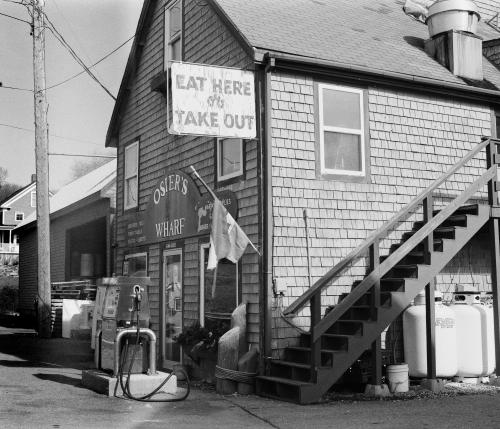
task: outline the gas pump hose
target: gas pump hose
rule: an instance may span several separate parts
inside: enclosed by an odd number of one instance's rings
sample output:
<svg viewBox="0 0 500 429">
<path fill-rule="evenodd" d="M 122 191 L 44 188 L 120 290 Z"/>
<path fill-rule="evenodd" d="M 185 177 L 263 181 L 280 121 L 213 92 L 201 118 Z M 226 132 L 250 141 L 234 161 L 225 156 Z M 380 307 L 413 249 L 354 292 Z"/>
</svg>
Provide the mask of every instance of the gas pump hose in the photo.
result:
<svg viewBox="0 0 500 429">
<path fill-rule="evenodd" d="M 185 393 L 180 397 L 156 399 L 151 398 L 155 395 L 158 394 L 161 389 L 170 379 L 175 374 L 172 372 L 161 382 L 159 386 L 146 395 L 140 396 L 134 396 L 130 390 L 130 381 L 132 369 L 140 339 L 139 314 L 139 309 L 136 310 L 137 316 L 137 328 L 136 339 L 132 356 L 127 373 L 127 379 L 125 384 L 123 380 L 124 373 L 123 368 L 125 364 L 125 359 L 128 353 L 128 341 L 126 344 L 120 360 L 119 371 L 117 375 L 123 394 L 128 398 L 136 401 L 145 402 L 179 402 L 184 400 L 190 395 L 190 383 L 188 375 L 184 369 L 177 369 L 176 372 L 179 372 L 184 375 L 187 384 Z M 116 396 L 116 390 L 117 384 L 114 391 Z"/>
</svg>

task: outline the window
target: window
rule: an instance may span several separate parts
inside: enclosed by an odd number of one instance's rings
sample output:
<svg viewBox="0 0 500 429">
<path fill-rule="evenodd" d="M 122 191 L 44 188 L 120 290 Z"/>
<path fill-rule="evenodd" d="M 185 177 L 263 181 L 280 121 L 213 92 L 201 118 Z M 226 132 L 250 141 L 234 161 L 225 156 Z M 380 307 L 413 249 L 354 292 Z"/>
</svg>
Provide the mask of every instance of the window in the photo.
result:
<svg viewBox="0 0 500 429">
<path fill-rule="evenodd" d="M 319 103 L 320 165 L 321 174 L 338 174 L 352 176 L 366 176 L 365 158 L 364 109 L 363 90 L 343 86 L 318 84 Z"/>
<path fill-rule="evenodd" d="M 181 0 L 176 0 L 167 5 L 165 11 L 165 44 L 164 67 L 165 71 L 169 66 L 169 61 L 182 61 L 182 7 Z"/>
<path fill-rule="evenodd" d="M 240 176 L 243 174 L 243 145 L 241 139 L 231 138 L 224 139 L 218 139 L 217 144 L 217 180 L 221 181 Z"/>
<path fill-rule="evenodd" d="M 139 143 L 135 142 L 125 148 L 125 164 L 124 179 L 124 210 L 137 207 L 138 203 L 138 167 Z"/>
<path fill-rule="evenodd" d="M 147 276 L 147 253 L 138 253 L 126 255 L 124 259 L 123 274 L 124 276 L 135 277 L 143 277 Z"/>
<path fill-rule="evenodd" d="M 22 212 L 15 212 L 15 220 L 18 221 L 23 221 L 24 219 L 24 213 Z"/>
<path fill-rule="evenodd" d="M 32 191 L 31 194 L 31 199 L 30 204 L 31 202 L 31 207 L 36 207 L 36 191 Z"/>
</svg>

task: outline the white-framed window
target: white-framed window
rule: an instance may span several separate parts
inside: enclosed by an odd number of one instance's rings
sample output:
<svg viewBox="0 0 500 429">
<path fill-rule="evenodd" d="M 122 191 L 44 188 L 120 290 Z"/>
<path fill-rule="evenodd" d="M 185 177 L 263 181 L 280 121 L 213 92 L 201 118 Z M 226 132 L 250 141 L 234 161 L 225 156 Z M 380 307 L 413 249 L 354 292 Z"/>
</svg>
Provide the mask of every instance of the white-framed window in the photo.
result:
<svg viewBox="0 0 500 429">
<path fill-rule="evenodd" d="M 169 66 L 169 61 L 182 61 L 182 0 L 174 0 L 167 4 L 165 8 L 165 32 L 164 41 L 165 45 L 164 60 L 164 70 L 167 70 Z"/>
<path fill-rule="evenodd" d="M 139 142 L 137 141 L 125 147 L 124 178 L 124 209 L 126 210 L 132 208 L 137 207 L 138 203 L 138 172 L 139 150 Z"/>
<path fill-rule="evenodd" d="M 222 181 L 243 175 L 243 143 L 242 139 L 236 138 L 221 138 L 217 140 L 217 180 Z"/>
<path fill-rule="evenodd" d="M 142 253 L 137 253 L 125 255 L 124 259 L 123 270 L 123 275 L 131 277 L 144 277 L 148 275 L 147 264 L 147 252 L 140 252 Z"/>
<path fill-rule="evenodd" d="M 15 221 L 23 221 L 24 219 L 24 214 L 25 213 L 16 211 L 15 214 Z"/>
<path fill-rule="evenodd" d="M 320 162 L 322 174 L 336 174 L 352 176 L 366 176 L 365 145 L 364 90 L 355 88 L 328 84 L 318 84 L 318 93 L 320 148 Z"/>
<path fill-rule="evenodd" d="M 36 207 L 36 191 L 31 191 L 30 199 L 30 203 L 31 207 Z"/>
</svg>

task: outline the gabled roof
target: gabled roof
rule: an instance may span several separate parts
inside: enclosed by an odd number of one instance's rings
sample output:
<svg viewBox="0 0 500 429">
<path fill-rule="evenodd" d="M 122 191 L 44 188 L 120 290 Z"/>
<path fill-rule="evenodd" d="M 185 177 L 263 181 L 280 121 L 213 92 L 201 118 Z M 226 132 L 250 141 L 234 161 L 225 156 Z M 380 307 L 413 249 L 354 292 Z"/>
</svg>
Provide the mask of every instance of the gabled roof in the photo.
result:
<svg viewBox="0 0 500 429">
<path fill-rule="evenodd" d="M 66 209 L 70 208 L 83 200 L 90 202 L 91 197 L 98 198 L 104 197 L 110 186 L 114 186 L 116 178 L 116 159 L 109 162 L 72 182 L 61 188 L 55 195 L 50 198 L 50 210 L 51 218 Z M 37 214 L 33 213 L 25 219 L 16 229 L 23 228 L 35 222 Z"/>
<path fill-rule="evenodd" d="M 36 182 L 31 182 L 31 183 L 19 189 L 10 195 L 1 202 L 0 203 L 0 207 L 5 208 L 9 206 L 18 199 L 30 192 L 36 188 Z"/>
<path fill-rule="evenodd" d="M 206 0 L 230 29 L 246 51 L 253 52 L 255 62 L 262 62 L 268 54 L 305 64 L 320 63 L 325 68 L 338 69 L 351 74 L 358 73 L 377 76 L 381 78 L 398 80 L 413 87 L 422 85 L 428 88 L 446 88 L 457 94 L 473 98 L 477 95 L 500 103 L 500 71 L 483 56 L 484 79 L 481 83 L 466 81 L 456 76 L 424 52 L 424 41 L 429 38 L 427 26 L 403 12 L 404 0 Z M 145 0 L 134 41 L 106 137 L 106 146 L 116 146 L 115 137 L 120 122 L 120 112 L 125 102 L 129 81 L 133 76 L 156 0 Z M 500 33 L 481 21 L 478 35 L 487 41 L 500 38 Z"/>
</svg>

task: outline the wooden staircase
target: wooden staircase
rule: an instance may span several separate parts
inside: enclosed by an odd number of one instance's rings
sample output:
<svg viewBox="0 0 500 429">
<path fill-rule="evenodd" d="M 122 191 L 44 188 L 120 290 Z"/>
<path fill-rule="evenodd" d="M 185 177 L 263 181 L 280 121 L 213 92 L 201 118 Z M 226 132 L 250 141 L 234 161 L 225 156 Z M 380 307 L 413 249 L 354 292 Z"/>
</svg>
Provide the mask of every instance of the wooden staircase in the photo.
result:
<svg viewBox="0 0 500 429">
<path fill-rule="evenodd" d="M 394 217 L 318 281 L 306 292 L 285 310 L 285 315 L 295 314 L 309 303 L 311 316 L 310 333 L 300 335 L 299 346 L 285 348 L 282 360 L 272 359 L 268 361 L 267 374 L 257 377 L 257 393 L 263 396 L 304 404 L 317 402 L 342 376 L 365 351 L 371 349 L 375 355 L 374 366 L 380 380 L 380 334 L 399 316 L 422 289 L 433 282 L 434 278 L 457 253 L 485 224 L 490 218 L 496 170 L 495 159 L 497 140 L 485 140 Z M 432 196 L 435 191 L 479 152 L 485 147 L 487 151 L 487 171 L 473 183 L 461 194 L 440 211 L 433 210 Z M 354 283 L 351 293 L 341 295 L 338 304 L 326 314 L 322 314 L 321 291 L 356 260 L 368 254 L 370 262 L 369 272 L 363 280 Z M 422 206 L 423 220 L 414 222 L 412 230 L 403 234 L 400 243 L 391 246 L 388 256 L 378 257 L 379 242 L 403 220 L 408 219 L 409 214 L 415 213 Z M 465 204 L 486 185 L 488 185 L 490 204 Z"/>
</svg>

